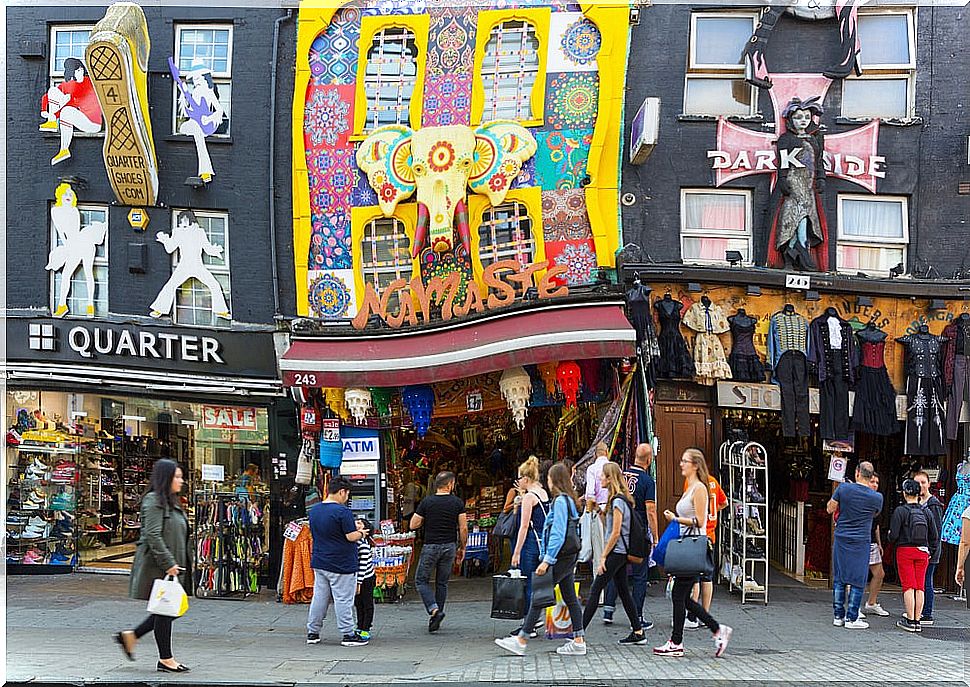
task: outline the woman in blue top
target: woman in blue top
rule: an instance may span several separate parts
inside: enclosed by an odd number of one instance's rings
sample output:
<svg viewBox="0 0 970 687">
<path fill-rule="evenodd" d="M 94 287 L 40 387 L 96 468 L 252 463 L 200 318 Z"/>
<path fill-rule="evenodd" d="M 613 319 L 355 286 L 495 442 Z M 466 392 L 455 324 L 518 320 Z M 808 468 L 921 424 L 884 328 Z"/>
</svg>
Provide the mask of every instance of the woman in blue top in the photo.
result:
<svg viewBox="0 0 970 687">
<path fill-rule="evenodd" d="M 572 485 L 570 470 L 560 462 L 550 467 L 547 483 L 553 498 L 551 511 L 545 520 L 540 549 L 541 562 L 535 570 L 537 576 L 551 574 L 560 591 L 562 598 L 568 609 L 572 621 L 574 638 L 558 648 L 557 653 L 561 655 L 585 655 L 587 651 L 581 622 L 583 610 L 576 596 L 574 577 L 574 571 L 579 554 L 578 545 L 566 545 L 567 527 L 579 517 L 576 505 L 577 498 Z M 494 640 L 497 645 L 516 655 L 524 655 L 528 640 L 528 628 L 533 628 L 544 610 L 531 605 L 519 636 L 504 637 Z"/>
<path fill-rule="evenodd" d="M 519 466 L 517 487 L 521 494 L 518 498 L 518 507 L 517 514 L 518 528 L 513 547 L 511 567 L 519 569 L 526 578 L 525 602 L 528 607 L 531 601 L 532 577 L 540 561 L 539 537 L 544 527 L 549 498 L 547 493 L 539 479 L 539 461 L 535 456 L 531 456 Z M 526 626 L 527 630 L 532 630 L 532 626 Z M 536 633 L 530 632 L 531 636 L 535 637 Z"/>
</svg>

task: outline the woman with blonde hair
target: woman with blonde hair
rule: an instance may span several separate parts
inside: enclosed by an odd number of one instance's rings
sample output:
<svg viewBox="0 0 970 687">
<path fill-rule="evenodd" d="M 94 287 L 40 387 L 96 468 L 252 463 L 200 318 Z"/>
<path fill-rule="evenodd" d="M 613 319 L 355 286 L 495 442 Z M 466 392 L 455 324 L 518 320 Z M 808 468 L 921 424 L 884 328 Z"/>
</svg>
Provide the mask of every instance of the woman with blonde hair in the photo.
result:
<svg viewBox="0 0 970 687">
<path fill-rule="evenodd" d="M 622 645 L 644 645 L 647 641 L 628 586 L 627 567 L 627 556 L 634 502 L 620 467 L 616 463 L 608 462 L 603 466 L 602 483 L 608 492 L 606 512 L 606 532 L 608 533 L 600 560 L 593 560 L 595 575 L 583 616 L 583 628 L 587 627 L 595 614 L 600 596 L 610 581 L 614 583 L 632 627 L 631 634 L 617 642 Z"/>
<path fill-rule="evenodd" d="M 549 499 L 548 494 L 539 479 L 539 460 L 533 455 L 519 466 L 516 487 L 519 492 L 517 499 L 518 507 L 518 522 L 517 535 L 514 542 L 511 563 L 511 567 L 519 569 L 526 578 L 526 605 L 531 604 L 532 578 L 539 564 L 540 546 L 540 535 L 545 523 Z M 538 636 L 534 628 L 522 628 L 532 637 Z M 519 634 L 517 630 L 511 634 Z"/>
<path fill-rule="evenodd" d="M 687 448 L 680 459 L 681 474 L 687 479 L 687 488 L 676 506 L 676 513 L 668 510 L 663 513 L 669 521 L 676 521 L 680 526 L 680 534 L 684 535 L 692 532 L 706 537 L 705 531 L 709 498 L 709 474 L 704 454 L 699 448 Z M 733 631 L 731 627 L 719 624 L 700 604 L 691 597 L 691 592 L 698 579 L 696 575 L 684 576 L 675 576 L 672 593 L 673 617 L 671 638 L 663 646 L 654 648 L 654 655 L 684 657 L 683 632 L 687 610 L 711 630 L 714 637 L 715 657 L 720 657 L 726 649 Z"/>
</svg>

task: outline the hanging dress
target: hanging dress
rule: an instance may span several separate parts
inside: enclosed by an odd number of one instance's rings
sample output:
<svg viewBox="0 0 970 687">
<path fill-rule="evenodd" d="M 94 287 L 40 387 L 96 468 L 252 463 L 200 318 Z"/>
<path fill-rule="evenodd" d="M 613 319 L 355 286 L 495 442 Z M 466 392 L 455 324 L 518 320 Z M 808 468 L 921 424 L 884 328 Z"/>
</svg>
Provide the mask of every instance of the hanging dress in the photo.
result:
<svg viewBox="0 0 970 687">
<path fill-rule="evenodd" d="M 739 324 L 740 316 L 731 316 L 729 320 L 732 337 L 732 347 L 728 360 L 733 380 L 749 382 L 765 382 L 765 367 L 754 346 L 753 338 L 757 322 L 755 318 L 745 316 L 749 324 Z"/>
<path fill-rule="evenodd" d="M 895 403 L 896 392 L 889 378 L 884 359 L 885 341 L 868 341 L 860 335 L 856 335 L 860 343 L 861 363 L 857 370 L 857 375 L 851 427 L 855 430 L 875 435 L 886 436 L 900 432 L 900 424 L 897 418 Z"/>
<path fill-rule="evenodd" d="M 690 378 L 694 376 L 694 364 L 680 330 L 682 302 L 676 300 L 658 299 L 654 305 L 660 324 L 660 332 L 657 339 L 660 355 L 657 367 L 657 377 L 662 379 L 679 378 Z"/>
<path fill-rule="evenodd" d="M 962 514 L 970 504 L 970 471 L 964 466 L 962 471 L 958 469 L 956 475 L 956 490 L 950 499 L 944 517 L 941 530 L 942 540 L 954 545 L 958 545 L 960 541 L 962 528 Z"/>
<path fill-rule="evenodd" d="M 908 335 L 896 339 L 906 347 L 906 376 L 907 412 L 905 446 L 905 454 L 912 456 L 937 456 L 945 454 L 944 437 L 944 411 L 941 372 L 941 358 L 942 344 L 939 337 L 927 333 Z"/>
<path fill-rule="evenodd" d="M 728 379 L 733 375 L 726 358 L 723 346 L 718 335 L 729 330 L 728 323 L 720 307 L 711 301 L 706 306 L 702 301 L 693 304 L 684 317 L 684 324 L 697 333 L 693 343 L 695 376 L 698 383 L 711 386 L 719 379 Z"/>
</svg>

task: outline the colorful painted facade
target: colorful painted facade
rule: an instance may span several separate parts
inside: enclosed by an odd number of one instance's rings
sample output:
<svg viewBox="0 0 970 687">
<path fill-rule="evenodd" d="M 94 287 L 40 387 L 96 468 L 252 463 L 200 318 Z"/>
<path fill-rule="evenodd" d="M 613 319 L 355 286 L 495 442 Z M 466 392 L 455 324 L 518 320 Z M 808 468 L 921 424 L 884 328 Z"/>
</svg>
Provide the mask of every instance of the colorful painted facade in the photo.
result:
<svg viewBox="0 0 970 687">
<path fill-rule="evenodd" d="M 353 2 L 337 8 L 304 1 L 299 10 L 293 124 L 294 255 L 298 315 L 329 319 L 353 319 L 370 292 L 372 303 L 383 295 L 387 312 L 401 310 L 402 289 L 391 295 L 389 285 L 458 277 L 452 298 L 459 313 L 471 287 L 487 297 L 486 269 L 498 261 L 516 261 L 524 271 L 534 265 L 535 285 L 548 269 L 562 267 L 551 280 L 564 287 L 592 283 L 600 268 L 612 268 L 619 243 L 617 185 L 629 21 L 627 5 L 514 2 L 498 2 L 482 7 L 453 3 Z"/>
</svg>

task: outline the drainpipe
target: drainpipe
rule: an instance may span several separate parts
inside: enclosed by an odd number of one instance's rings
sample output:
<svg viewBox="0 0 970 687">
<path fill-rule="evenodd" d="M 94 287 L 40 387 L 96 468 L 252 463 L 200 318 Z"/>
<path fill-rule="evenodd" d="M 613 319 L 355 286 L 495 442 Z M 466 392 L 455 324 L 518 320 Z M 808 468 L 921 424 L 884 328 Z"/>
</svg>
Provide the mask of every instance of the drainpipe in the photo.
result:
<svg viewBox="0 0 970 687">
<path fill-rule="evenodd" d="M 271 69 L 270 98 L 270 126 L 268 182 L 270 243 L 274 308 L 274 320 L 281 316 L 279 285 L 279 273 L 276 246 L 275 197 L 275 156 L 276 96 L 277 69 L 279 46 L 279 35 L 282 22 L 287 21 L 293 17 L 293 9 L 287 9 L 285 15 L 277 18 L 274 23 Z"/>
</svg>

